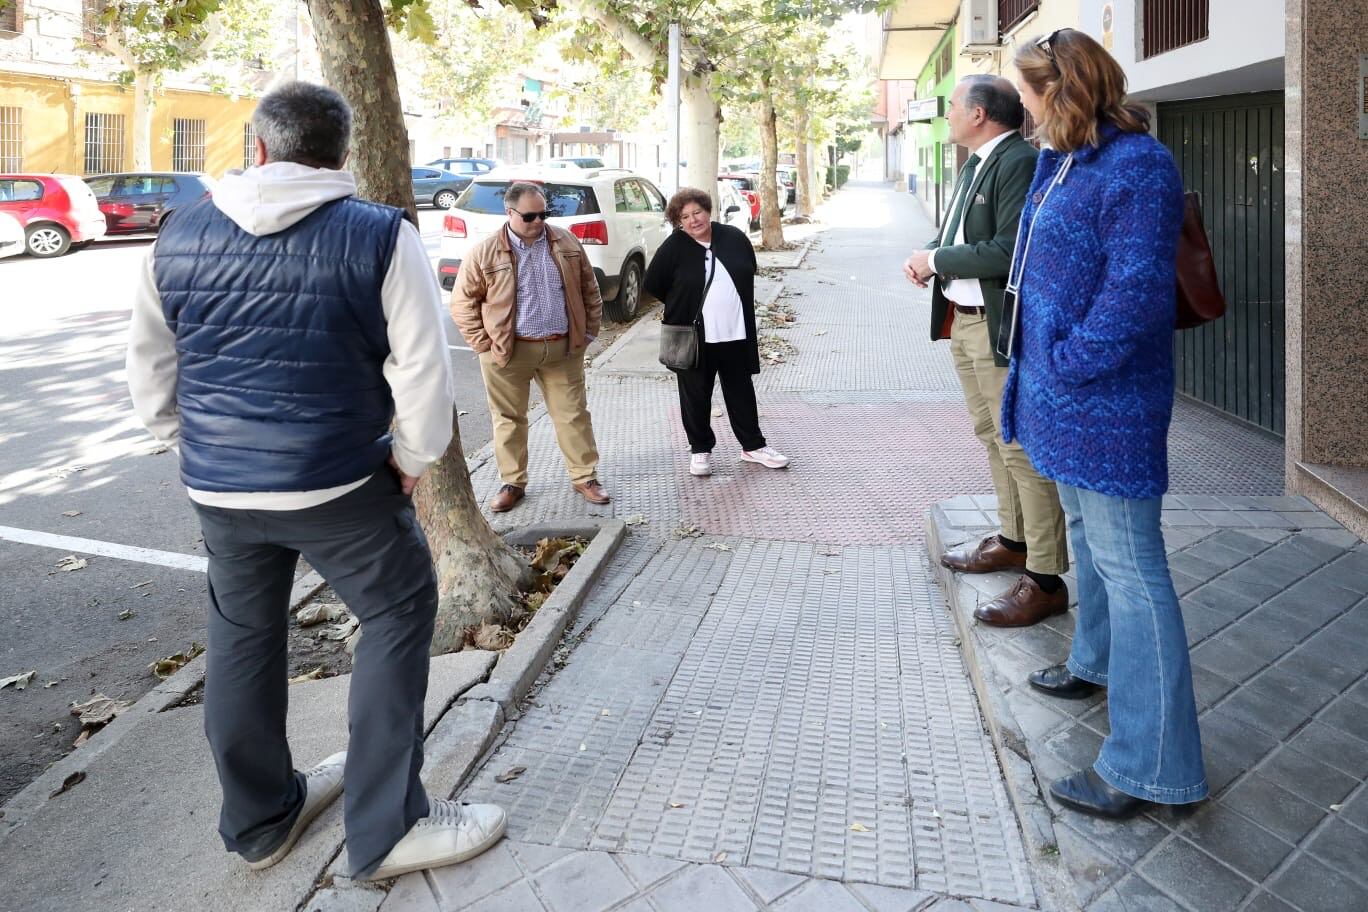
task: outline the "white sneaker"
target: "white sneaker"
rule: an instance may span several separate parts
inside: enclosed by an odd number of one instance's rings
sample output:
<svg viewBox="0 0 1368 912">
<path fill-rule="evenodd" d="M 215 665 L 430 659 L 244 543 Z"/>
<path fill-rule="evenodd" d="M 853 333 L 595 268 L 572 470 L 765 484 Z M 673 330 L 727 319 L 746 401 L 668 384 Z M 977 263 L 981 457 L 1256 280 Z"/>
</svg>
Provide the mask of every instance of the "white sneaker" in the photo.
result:
<svg viewBox="0 0 1368 912">
<path fill-rule="evenodd" d="M 429 815 L 417 821 L 366 880 L 375 881 L 389 879 L 410 872 L 463 862 L 482 853 L 496 844 L 505 832 L 507 819 L 504 810 L 496 805 L 482 804 L 464 805 L 456 801 L 431 798 Z"/>
<path fill-rule="evenodd" d="M 741 456 L 742 460 L 757 463 L 767 467 L 776 469 L 788 467 L 790 459 L 770 446 L 766 446 L 754 451 L 743 451 Z"/>
<path fill-rule="evenodd" d="M 706 453 L 693 453 L 691 457 L 689 469 L 691 475 L 700 477 L 711 476 L 710 454 Z"/>
<path fill-rule="evenodd" d="M 306 772 L 306 792 L 303 806 L 285 839 L 278 848 L 265 858 L 247 863 L 248 869 L 261 870 L 275 865 L 287 856 L 311 821 L 329 805 L 343 791 L 343 774 L 347 752 L 337 752 Z"/>
</svg>

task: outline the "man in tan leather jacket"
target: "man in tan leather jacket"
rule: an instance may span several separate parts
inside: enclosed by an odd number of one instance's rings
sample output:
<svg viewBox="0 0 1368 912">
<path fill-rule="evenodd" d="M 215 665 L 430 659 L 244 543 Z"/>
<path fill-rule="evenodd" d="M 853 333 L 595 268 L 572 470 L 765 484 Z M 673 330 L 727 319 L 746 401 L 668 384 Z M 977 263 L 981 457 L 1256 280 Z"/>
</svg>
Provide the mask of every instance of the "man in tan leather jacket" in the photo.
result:
<svg viewBox="0 0 1368 912">
<path fill-rule="evenodd" d="M 451 301 L 452 318 L 472 349 L 478 353 L 492 420 L 496 460 L 503 484 L 489 506 L 494 513 L 510 510 L 524 497 L 528 479 L 528 410 L 531 381 L 536 381 L 541 390 L 574 488 L 591 504 L 608 504 L 610 497 L 595 476 L 599 459 L 586 399 L 584 351 L 600 330 L 602 302 L 594 271 L 579 241 L 565 230 L 545 224 L 547 201 L 538 184 L 514 181 L 505 193 L 506 227 L 475 245 L 462 263 Z"/>
</svg>

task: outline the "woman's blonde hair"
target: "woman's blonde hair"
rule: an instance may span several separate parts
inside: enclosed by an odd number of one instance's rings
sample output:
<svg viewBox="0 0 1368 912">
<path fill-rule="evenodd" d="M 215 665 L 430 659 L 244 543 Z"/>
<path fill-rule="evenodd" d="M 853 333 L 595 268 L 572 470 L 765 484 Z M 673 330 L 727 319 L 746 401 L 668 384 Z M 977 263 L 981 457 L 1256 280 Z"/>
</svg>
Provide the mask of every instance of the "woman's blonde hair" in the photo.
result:
<svg viewBox="0 0 1368 912">
<path fill-rule="evenodd" d="M 1099 128 L 1102 121 L 1110 122 L 1124 132 L 1148 133 L 1149 115 L 1143 108 L 1126 104 L 1126 76 L 1121 67 L 1099 43 L 1081 31 L 1066 28 L 1021 46 L 1014 58 L 1023 79 L 1042 99 L 1042 116 L 1035 136 L 1055 149 L 1066 152 L 1100 143 Z"/>
</svg>

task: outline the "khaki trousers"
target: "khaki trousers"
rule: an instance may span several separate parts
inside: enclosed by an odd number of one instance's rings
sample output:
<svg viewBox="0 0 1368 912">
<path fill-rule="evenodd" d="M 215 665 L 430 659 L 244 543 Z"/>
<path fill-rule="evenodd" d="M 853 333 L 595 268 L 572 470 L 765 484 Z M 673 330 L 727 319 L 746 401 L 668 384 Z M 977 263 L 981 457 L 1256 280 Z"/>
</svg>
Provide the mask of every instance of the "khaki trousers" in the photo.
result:
<svg viewBox="0 0 1368 912">
<path fill-rule="evenodd" d="M 499 366 L 488 351 L 479 356 L 492 422 L 496 461 L 503 483 L 525 488 L 528 482 L 528 415 L 530 386 L 534 379 L 542 393 L 572 482 L 578 484 L 594 479 L 599 458 L 587 405 L 583 351 L 570 352 L 568 338 L 551 341 L 515 341 L 509 365 Z"/>
<path fill-rule="evenodd" d="M 1055 484 L 1038 473 L 1019 443 L 1005 443 L 1001 437 L 1000 421 L 1002 400 L 1008 369 L 995 365 L 986 316 L 964 314 L 956 310 L 952 330 L 951 353 L 974 425 L 975 433 L 985 447 L 998 500 L 1002 533 L 1009 538 L 1027 543 L 1027 569 L 1040 574 L 1061 574 L 1068 569 L 1065 519 Z"/>
</svg>

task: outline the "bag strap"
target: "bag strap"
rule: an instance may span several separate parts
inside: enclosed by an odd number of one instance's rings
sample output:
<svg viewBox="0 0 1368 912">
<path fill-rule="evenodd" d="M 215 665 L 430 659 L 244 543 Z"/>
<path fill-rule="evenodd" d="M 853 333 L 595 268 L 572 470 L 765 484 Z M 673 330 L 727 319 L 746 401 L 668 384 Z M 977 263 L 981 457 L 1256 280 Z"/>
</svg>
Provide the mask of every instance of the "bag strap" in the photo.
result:
<svg viewBox="0 0 1368 912">
<path fill-rule="evenodd" d="M 709 248 L 704 248 L 705 252 L 705 259 L 710 258 L 712 262 L 712 267 L 708 272 L 707 278 L 696 315 L 692 325 L 696 325 L 702 320 L 702 311 L 706 302 L 706 298 L 716 272 L 717 266 L 717 258 L 715 253 Z"/>
</svg>

